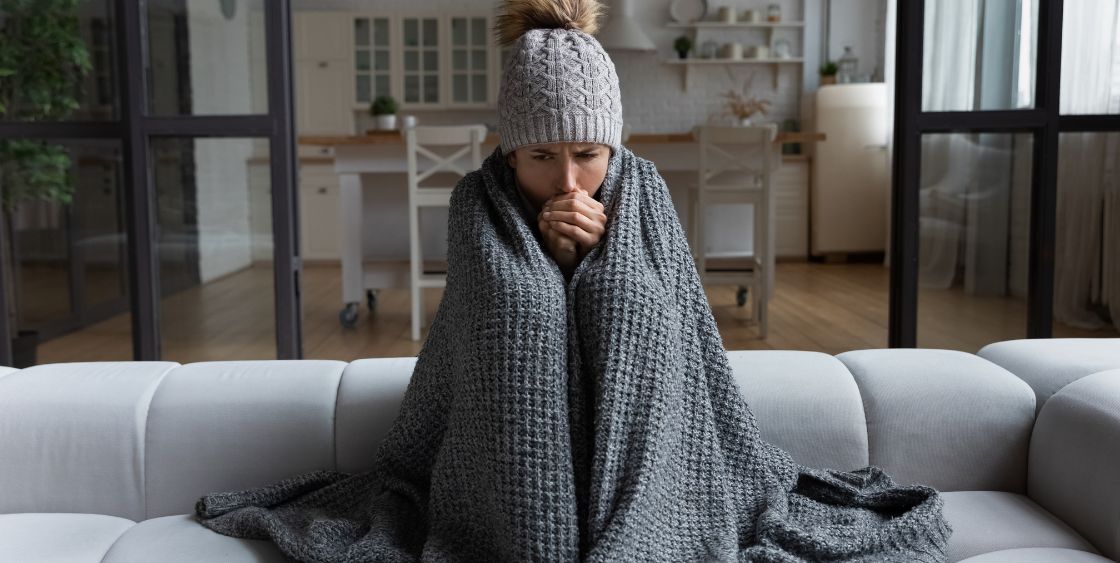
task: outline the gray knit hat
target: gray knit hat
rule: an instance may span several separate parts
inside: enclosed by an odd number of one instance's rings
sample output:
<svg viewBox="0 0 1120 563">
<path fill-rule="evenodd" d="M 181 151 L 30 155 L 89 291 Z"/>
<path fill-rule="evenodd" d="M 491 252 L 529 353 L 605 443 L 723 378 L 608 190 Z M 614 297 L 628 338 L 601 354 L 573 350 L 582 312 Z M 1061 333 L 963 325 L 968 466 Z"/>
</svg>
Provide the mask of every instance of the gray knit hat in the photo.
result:
<svg viewBox="0 0 1120 563">
<path fill-rule="evenodd" d="M 499 130 L 502 152 L 508 154 L 517 148 L 528 145 L 563 142 L 590 142 L 608 145 L 616 152 L 621 146 L 622 112 L 618 79 L 613 62 L 596 39 L 589 34 L 595 32 L 595 20 L 602 10 L 596 0 L 506 0 L 506 14 L 499 17 L 498 34 L 504 43 L 514 39 L 509 60 L 503 72 L 498 98 Z"/>
</svg>

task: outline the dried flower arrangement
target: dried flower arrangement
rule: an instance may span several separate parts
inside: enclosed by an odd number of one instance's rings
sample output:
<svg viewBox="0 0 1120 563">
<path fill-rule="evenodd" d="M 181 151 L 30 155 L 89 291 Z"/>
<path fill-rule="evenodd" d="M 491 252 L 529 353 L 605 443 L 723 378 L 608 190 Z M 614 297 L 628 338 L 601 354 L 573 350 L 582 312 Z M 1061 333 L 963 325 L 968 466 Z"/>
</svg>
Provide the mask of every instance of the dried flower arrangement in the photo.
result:
<svg viewBox="0 0 1120 563">
<path fill-rule="evenodd" d="M 749 94 L 754 75 L 748 75 L 741 90 L 729 89 L 720 96 L 726 100 L 726 113 L 740 120 L 748 119 L 755 115 L 765 115 L 771 104 L 769 100 L 759 98 Z M 728 73 L 731 77 L 730 70 Z"/>
</svg>

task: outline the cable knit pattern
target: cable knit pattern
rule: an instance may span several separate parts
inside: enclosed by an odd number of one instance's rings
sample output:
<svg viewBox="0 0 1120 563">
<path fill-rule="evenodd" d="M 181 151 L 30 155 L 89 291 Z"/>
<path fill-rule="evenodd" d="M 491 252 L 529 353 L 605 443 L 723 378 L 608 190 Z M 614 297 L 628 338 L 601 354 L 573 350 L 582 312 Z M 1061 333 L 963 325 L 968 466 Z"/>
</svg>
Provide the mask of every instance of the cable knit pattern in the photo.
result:
<svg viewBox="0 0 1120 563">
<path fill-rule="evenodd" d="M 504 70 L 498 98 L 499 130 L 502 151 L 508 153 L 519 147 L 536 144 L 566 142 L 590 142 L 608 145 L 616 152 L 621 147 L 622 113 L 620 92 L 614 64 L 596 39 L 582 31 L 569 29 L 534 29 L 525 33 L 513 45 L 510 58 Z"/>
<path fill-rule="evenodd" d="M 599 195 L 609 217 L 607 232 L 567 281 L 540 245 L 500 149 L 455 188 L 449 213 L 449 282 L 393 426 L 369 472 L 352 476 L 322 470 L 255 490 L 207 495 L 196 507 L 204 525 L 225 535 L 272 539 L 285 553 L 302 561 L 545 561 L 549 562 L 742 561 L 779 562 L 812 561 L 945 561 L 949 532 L 937 491 L 923 486 L 898 486 L 874 466 L 851 472 L 817 470 L 798 466 L 787 453 L 765 442 L 736 383 L 665 184 L 652 164 L 623 148 L 612 157 Z"/>
</svg>

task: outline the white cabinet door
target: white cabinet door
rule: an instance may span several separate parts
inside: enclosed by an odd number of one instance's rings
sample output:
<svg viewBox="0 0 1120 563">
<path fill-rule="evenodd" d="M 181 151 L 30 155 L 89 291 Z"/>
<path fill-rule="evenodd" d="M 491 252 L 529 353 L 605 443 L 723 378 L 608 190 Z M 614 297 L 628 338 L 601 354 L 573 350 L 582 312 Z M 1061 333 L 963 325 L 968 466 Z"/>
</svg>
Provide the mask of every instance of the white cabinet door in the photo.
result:
<svg viewBox="0 0 1120 563">
<path fill-rule="evenodd" d="M 300 221 L 300 241 L 301 255 L 304 260 L 340 260 L 339 184 L 337 177 L 330 173 L 306 173 L 307 167 L 303 167 L 304 173 L 299 189 Z"/>
<path fill-rule="evenodd" d="M 295 60 L 344 60 L 350 58 L 351 34 L 351 15 L 344 12 L 296 12 L 293 17 L 294 43 Z"/>
<path fill-rule="evenodd" d="M 808 189 L 809 173 L 807 161 L 790 161 L 785 163 L 772 175 L 772 186 L 775 199 L 775 253 L 777 257 L 788 258 L 806 258 L 808 250 Z"/>
<path fill-rule="evenodd" d="M 353 133 L 353 114 L 350 87 L 352 74 L 345 62 L 333 61 L 299 61 L 295 65 L 296 85 L 296 98 L 297 132 L 302 135 L 311 134 L 341 134 L 348 135 Z"/>
</svg>

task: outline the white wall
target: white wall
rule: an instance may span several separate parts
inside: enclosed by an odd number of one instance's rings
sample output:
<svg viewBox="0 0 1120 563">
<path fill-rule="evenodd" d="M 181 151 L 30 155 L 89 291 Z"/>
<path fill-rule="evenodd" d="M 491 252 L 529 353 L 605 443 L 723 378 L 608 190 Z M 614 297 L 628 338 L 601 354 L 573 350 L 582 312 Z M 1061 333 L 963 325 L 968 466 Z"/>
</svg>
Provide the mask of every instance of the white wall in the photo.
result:
<svg viewBox="0 0 1120 563">
<path fill-rule="evenodd" d="M 252 140 L 200 139 L 194 142 L 195 154 L 199 243 L 200 278 L 203 283 L 247 267 L 251 264 L 251 251 L 248 161 L 253 152 Z M 193 113 L 197 115 L 218 114 L 251 114 L 253 97 L 250 85 L 249 15 L 242 3 L 231 21 L 220 14 L 218 2 L 187 2 L 189 34 L 191 86 Z"/>
<path fill-rule="evenodd" d="M 881 81 L 883 73 L 885 36 L 886 0 L 825 0 L 830 6 L 828 57 L 835 62 L 843 55 L 845 46 L 850 46 L 859 61 L 857 74 L 877 77 L 872 81 Z"/>
</svg>

